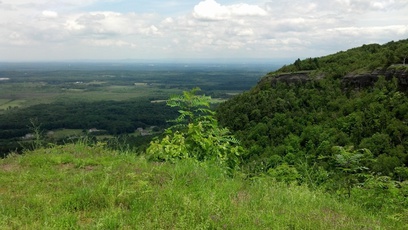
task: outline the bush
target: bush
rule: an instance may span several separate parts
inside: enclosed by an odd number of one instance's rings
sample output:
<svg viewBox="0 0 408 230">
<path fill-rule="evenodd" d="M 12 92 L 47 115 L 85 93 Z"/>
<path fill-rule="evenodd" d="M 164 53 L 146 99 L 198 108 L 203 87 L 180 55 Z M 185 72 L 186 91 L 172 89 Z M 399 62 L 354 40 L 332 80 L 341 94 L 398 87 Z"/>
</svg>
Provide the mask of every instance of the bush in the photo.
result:
<svg viewBox="0 0 408 230">
<path fill-rule="evenodd" d="M 210 105 L 211 97 L 203 95 L 195 95 L 200 90 L 197 88 L 187 92 L 183 92 L 183 95 L 171 97 L 167 102 L 167 106 L 179 108 L 179 116 L 174 121 L 176 124 L 166 130 L 163 138 L 153 140 L 147 149 L 146 152 L 150 159 L 161 161 L 173 161 L 181 159 L 192 158 L 198 161 L 212 160 L 226 166 L 231 169 L 236 167 L 240 164 L 239 156 L 243 153 L 243 149 L 235 138 L 229 134 L 228 128 L 220 128 L 216 119 L 214 118 L 215 112 L 209 109 Z"/>
</svg>

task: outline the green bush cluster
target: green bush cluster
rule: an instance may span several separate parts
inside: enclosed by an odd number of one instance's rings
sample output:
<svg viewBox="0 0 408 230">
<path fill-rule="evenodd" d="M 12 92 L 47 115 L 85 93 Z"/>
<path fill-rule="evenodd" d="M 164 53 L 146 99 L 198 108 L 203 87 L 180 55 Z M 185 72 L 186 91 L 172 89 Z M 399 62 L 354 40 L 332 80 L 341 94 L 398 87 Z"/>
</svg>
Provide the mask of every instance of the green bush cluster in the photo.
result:
<svg viewBox="0 0 408 230">
<path fill-rule="evenodd" d="M 196 95 L 200 89 L 196 88 L 190 91 L 186 91 L 181 95 L 171 97 L 167 102 L 167 106 L 179 108 L 179 115 L 174 121 L 176 124 L 166 130 L 162 138 L 152 141 L 146 151 L 147 155 L 152 159 L 162 161 L 173 161 L 190 158 L 200 161 L 207 161 L 205 160 L 215 161 L 229 169 L 235 169 L 240 163 L 239 159 L 243 149 L 235 138 L 229 134 L 228 128 L 220 128 L 217 121 L 214 116 L 215 114 L 210 108 L 210 104 L 211 98 L 204 95 Z"/>
</svg>

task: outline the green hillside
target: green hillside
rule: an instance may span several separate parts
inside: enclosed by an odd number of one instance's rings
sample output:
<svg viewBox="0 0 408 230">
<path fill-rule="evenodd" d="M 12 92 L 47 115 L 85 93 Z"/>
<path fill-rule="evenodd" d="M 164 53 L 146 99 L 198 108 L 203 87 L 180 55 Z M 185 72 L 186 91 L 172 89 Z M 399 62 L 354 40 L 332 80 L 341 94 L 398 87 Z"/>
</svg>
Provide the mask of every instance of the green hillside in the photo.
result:
<svg viewBox="0 0 408 230">
<path fill-rule="evenodd" d="M 106 150 L 102 144 L 88 146 L 81 142 L 52 148 L 42 148 L 20 155 L 11 155 L 7 158 L 0 160 L 0 229 L 192 229 L 405 229 L 407 218 L 396 214 L 369 212 L 359 205 L 336 199 L 318 190 L 312 191 L 306 186 L 293 185 L 277 182 L 271 177 L 259 177 L 248 180 L 239 172 L 227 176 L 219 165 L 209 162 L 198 162 L 190 159 L 168 163 L 157 163 L 148 161 L 143 157 L 136 157 L 135 154 Z"/>
<path fill-rule="evenodd" d="M 302 60 L 298 59 L 292 64 L 284 66 L 274 73 L 302 71 L 313 71 L 316 73 L 320 73 L 330 77 L 342 77 L 348 73 L 372 71 L 378 68 L 386 68 L 394 64 L 408 64 L 408 39 L 394 42 L 392 41 L 383 45 L 375 44 L 369 44 L 359 47 L 350 49 L 346 51 L 341 51 L 337 53 L 323 57 L 309 58 Z"/>
<path fill-rule="evenodd" d="M 380 211 L 387 205 L 406 211 L 408 207 L 407 197 L 408 171 L 408 99 L 404 84 L 406 84 L 408 67 L 402 63 L 408 54 L 408 39 L 397 42 L 391 42 L 384 45 L 367 45 L 324 57 L 299 60 L 265 76 L 253 89 L 237 96 L 219 106 L 217 112 L 218 119 L 221 125 L 229 128 L 247 151 L 242 157 L 242 170 L 248 175 L 256 176 L 262 174 L 270 175 L 282 181 L 306 184 L 313 188 L 321 188 L 330 193 L 345 197 L 363 199 L 359 201 L 368 209 Z M 372 74 L 365 78 L 355 78 L 356 87 L 345 87 L 345 79 L 351 75 L 363 76 L 372 70 L 384 73 L 394 73 L 389 68 L 401 70 L 393 77 Z M 359 87 L 358 81 L 367 79 L 373 83 L 366 87 Z"/>
<path fill-rule="evenodd" d="M 363 166 L 369 168 L 370 172 L 402 181 L 408 179 L 405 174 L 408 164 L 408 133 L 407 118 L 408 100 L 406 92 L 399 90 L 405 79 L 393 79 L 386 81 L 384 76 L 379 75 L 374 86 L 360 89 L 344 88 L 343 80 L 345 76 L 355 72 L 368 71 L 375 62 L 375 69 L 385 68 L 402 62 L 403 52 L 408 56 L 408 39 L 397 42 L 391 42 L 384 45 L 367 45 L 324 57 L 302 60 L 297 60 L 294 64 L 286 66 L 264 77 L 253 89 L 222 104 L 218 109 L 218 118 L 221 124 L 231 129 L 250 151 L 244 160 L 249 172 L 265 172 L 283 164 L 289 164 L 302 172 L 301 165 L 315 166 L 330 171 L 336 167 L 332 159 L 336 152 L 333 147 L 343 147 L 354 153 L 364 149 L 369 151 L 371 155 L 366 157 Z M 306 78 L 306 81 L 286 81 L 295 75 Z M 403 70 L 406 78 L 408 68 L 401 64 Z M 392 53 L 392 58 L 384 58 Z M 307 65 L 314 63 L 313 67 Z M 276 76 L 281 77 L 277 81 Z"/>
</svg>

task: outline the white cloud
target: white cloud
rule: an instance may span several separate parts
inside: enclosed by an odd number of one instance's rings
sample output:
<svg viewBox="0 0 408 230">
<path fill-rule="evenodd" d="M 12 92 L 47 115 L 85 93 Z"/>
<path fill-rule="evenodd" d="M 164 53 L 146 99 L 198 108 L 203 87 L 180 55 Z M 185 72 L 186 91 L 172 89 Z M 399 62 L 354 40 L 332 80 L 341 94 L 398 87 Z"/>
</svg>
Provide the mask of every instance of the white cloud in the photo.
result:
<svg viewBox="0 0 408 230">
<path fill-rule="evenodd" d="M 253 36 L 255 34 L 253 29 L 251 28 L 231 28 L 233 29 L 228 29 L 227 28 L 226 33 L 232 36 Z"/>
<path fill-rule="evenodd" d="M 77 31 L 81 30 L 85 28 L 85 26 L 80 24 L 75 18 L 70 18 L 72 19 L 66 19 L 68 20 L 64 23 L 64 27 L 69 31 Z"/>
<path fill-rule="evenodd" d="M 396 9 L 407 6 L 408 2 L 405 0 L 336 0 L 336 1 L 343 10 L 350 12 L 358 12 L 374 10 L 387 11 Z"/>
<path fill-rule="evenodd" d="M 165 7 L 158 7 L 156 11 L 141 12 L 143 0 L 137 2 L 128 0 L 62 0 L 0 0 L 0 49 L 6 53 L 12 53 L 16 57 L 25 57 L 30 53 L 35 58 L 39 50 L 58 50 L 50 54 L 63 58 L 101 57 L 103 52 L 114 57 L 156 58 L 167 57 L 280 57 L 284 56 L 305 57 L 322 55 L 373 42 L 379 43 L 407 38 L 408 1 L 404 0 L 268 0 L 204 0 L 196 3 L 177 1 L 166 2 L 165 5 L 174 7 L 180 5 L 189 7 L 168 15 L 159 11 Z M 110 6 L 132 5 L 124 9 L 103 7 L 97 10 L 94 4 L 101 6 L 108 1 Z M 161 2 L 151 0 L 155 3 L 148 4 L 150 9 Z M 18 53 L 19 47 L 25 52 Z M 137 9 L 139 13 L 132 12 Z"/>
<path fill-rule="evenodd" d="M 64 23 L 64 28 L 69 31 L 82 34 L 84 36 L 108 38 L 111 37 L 121 37 L 137 35 L 159 35 L 160 31 L 155 25 L 149 24 L 150 22 L 151 16 L 145 16 L 137 15 L 133 13 L 125 14 L 107 11 L 99 12 L 92 12 L 79 14 L 70 16 Z"/>
<path fill-rule="evenodd" d="M 8 40 L 9 38 L 11 44 L 14 45 L 23 46 L 21 45 L 26 45 L 28 44 L 27 39 L 25 39 L 22 35 L 17 32 L 11 32 L 8 37 Z"/>
<path fill-rule="evenodd" d="M 127 42 L 122 40 L 106 39 L 102 40 L 92 39 L 90 40 L 86 40 L 82 42 L 85 43 L 85 44 L 93 46 L 110 47 L 127 47 L 134 48 L 138 46 L 136 44 Z"/>
<path fill-rule="evenodd" d="M 54 11 L 53 11 L 46 10 L 42 11 L 42 16 L 45 18 L 56 18 L 58 17 L 58 13 Z"/>
<path fill-rule="evenodd" d="M 360 37 L 368 38 L 366 37 L 374 38 L 379 35 L 384 35 L 389 34 L 395 36 L 401 35 L 408 34 L 408 25 L 398 25 L 396 26 L 388 26 L 366 27 L 341 27 L 332 29 L 328 29 L 327 32 L 333 36 L 356 38 L 357 39 Z"/>
<path fill-rule="evenodd" d="M 167 17 L 166 19 L 161 22 L 165 24 L 170 24 L 174 23 L 174 19 L 170 17 Z"/>
<path fill-rule="evenodd" d="M 228 7 L 230 10 L 232 15 L 237 16 L 266 16 L 267 14 L 267 12 L 263 9 L 260 7 L 256 5 L 250 5 L 243 3 L 240 4 L 232 5 L 229 7 Z"/>
<path fill-rule="evenodd" d="M 232 17 L 241 16 L 266 16 L 267 12 L 259 6 L 255 5 L 251 5 L 243 3 L 226 6 L 222 5 L 218 3 L 214 0 L 204 0 L 194 7 L 193 14 L 194 17 L 199 19 L 216 20 L 220 20 L 227 19 Z"/>
<path fill-rule="evenodd" d="M 194 7 L 194 10 L 193 15 L 197 18 L 207 19 L 220 20 L 224 19 L 228 17 L 229 17 L 229 13 L 230 13 L 226 7 L 220 5 L 220 4 L 213 0 L 205 0 Z"/>
</svg>

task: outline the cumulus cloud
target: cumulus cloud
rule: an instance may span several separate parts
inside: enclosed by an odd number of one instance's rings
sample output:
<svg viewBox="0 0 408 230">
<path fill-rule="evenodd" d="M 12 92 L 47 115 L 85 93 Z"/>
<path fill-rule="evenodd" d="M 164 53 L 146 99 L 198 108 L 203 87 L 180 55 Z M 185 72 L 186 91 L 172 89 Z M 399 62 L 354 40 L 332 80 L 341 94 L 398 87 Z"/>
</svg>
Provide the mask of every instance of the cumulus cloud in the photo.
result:
<svg viewBox="0 0 408 230">
<path fill-rule="evenodd" d="M 266 16 L 267 12 L 259 6 L 255 5 L 251 5 L 243 3 L 225 6 L 218 3 L 214 0 L 206 0 L 201 2 L 197 5 L 194 8 L 193 14 L 195 18 L 201 19 L 216 20 L 220 20 L 227 19 L 231 17 L 242 16 Z"/>
<path fill-rule="evenodd" d="M 379 10 L 383 11 L 387 11 L 407 6 L 408 2 L 405 0 L 352 0 L 354 1 L 346 0 L 336 0 L 339 4 L 339 5 L 345 9 L 350 12 L 361 11 Z"/>
<path fill-rule="evenodd" d="M 46 10 L 42 11 L 42 16 L 45 18 L 56 18 L 58 17 L 58 13 L 54 11 L 53 11 Z"/>
<path fill-rule="evenodd" d="M 83 35 L 104 36 L 121 36 L 144 35 L 159 35 L 160 33 L 159 29 L 156 26 L 149 23 L 149 16 L 144 17 L 133 13 L 125 14 L 114 12 L 105 11 L 103 12 L 93 12 L 76 15 L 76 19 L 71 19 L 65 23 L 66 29 L 73 31 L 73 30 L 80 31 Z"/>
<path fill-rule="evenodd" d="M 61 56 L 68 55 L 74 59 L 75 49 L 79 55 L 94 55 L 98 58 L 98 54 L 108 50 L 107 55 L 138 57 L 150 57 L 154 58 L 169 57 L 273 57 L 292 56 L 299 57 L 317 56 L 372 42 L 380 43 L 407 38 L 408 0 L 335 0 L 331 1 L 321 0 L 240 0 L 202 0 L 196 3 L 171 1 L 164 5 L 182 5 L 186 7 L 174 13 L 162 13 L 163 5 L 153 12 L 140 12 L 142 3 L 129 0 L 119 0 L 117 5 L 128 4 L 134 6 L 121 10 L 95 7 L 109 1 L 114 2 L 118 0 L 0 0 L 0 49 L 11 53 L 15 47 L 23 46 L 26 52 L 21 54 L 22 57 L 32 49 L 33 55 L 37 52 L 33 47 L 55 50 L 60 50 Z M 148 9 L 161 2 L 156 0 L 155 4 L 150 4 Z M 133 8 L 138 9 L 138 13 L 133 12 Z"/>
<path fill-rule="evenodd" d="M 366 38 L 369 37 L 373 39 L 374 38 L 379 34 L 390 34 L 396 36 L 401 35 L 408 34 L 408 25 L 397 25 L 395 26 L 386 26 L 364 27 L 354 27 L 356 26 L 348 27 L 342 27 L 330 29 L 326 30 L 326 31 L 334 37 L 336 36 L 343 37 L 355 38 L 362 37 Z"/>
</svg>

